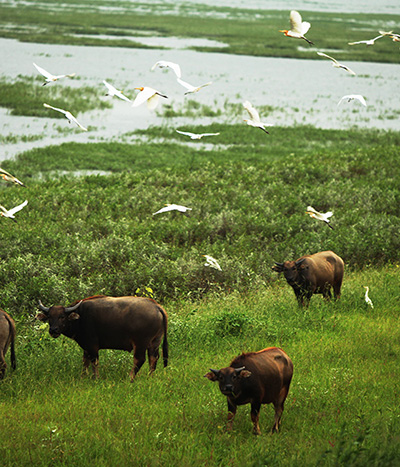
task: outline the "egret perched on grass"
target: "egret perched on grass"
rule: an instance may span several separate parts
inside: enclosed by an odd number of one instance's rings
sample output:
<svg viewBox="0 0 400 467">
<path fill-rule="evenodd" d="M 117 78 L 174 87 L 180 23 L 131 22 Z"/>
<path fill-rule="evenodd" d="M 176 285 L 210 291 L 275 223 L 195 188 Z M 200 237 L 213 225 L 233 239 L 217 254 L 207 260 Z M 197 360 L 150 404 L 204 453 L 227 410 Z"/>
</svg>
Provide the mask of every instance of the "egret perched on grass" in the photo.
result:
<svg viewBox="0 0 400 467">
<path fill-rule="evenodd" d="M 340 63 L 337 60 L 330 56 L 326 54 L 321 52 L 317 52 L 318 55 L 325 57 L 333 61 L 332 66 L 337 68 L 341 68 L 353 75 L 355 75 L 357 74 L 348 67 L 347 66 Z"/>
<path fill-rule="evenodd" d="M 364 286 L 365 290 L 366 288 L 365 295 L 365 301 L 367 304 L 368 305 L 372 307 L 370 308 L 374 308 L 373 304 L 371 300 L 368 295 L 369 291 L 369 287 L 368 286 Z"/>
<path fill-rule="evenodd" d="M 205 257 L 207 262 L 204 265 L 204 266 L 209 267 L 222 271 L 222 270 L 219 264 L 216 259 L 209 255 L 203 255 L 201 256 Z"/>
<path fill-rule="evenodd" d="M 15 177 L 6 171 L 4 169 L 0 168 L 0 178 L 2 178 L 6 181 L 9 181 L 22 186 L 25 187 L 25 184 L 23 183 Z"/>
<path fill-rule="evenodd" d="M 8 210 L 1 205 L 0 206 L 0 210 L 1 210 L 0 214 L 1 216 L 9 218 L 13 220 L 16 222 L 14 214 L 18 212 L 24 208 L 28 203 L 28 202 L 26 199 L 23 203 L 9 210 Z"/>
<path fill-rule="evenodd" d="M 195 93 L 199 91 L 201 89 L 212 84 L 212 82 L 208 82 L 199 86 L 194 86 L 186 82 L 179 78 L 177 78 L 178 83 L 182 85 L 183 87 L 187 89 L 187 92 L 183 93 L 186 95 L 190 93 Z"/>
<path fill-rule="evenodd" d="M 177 78 L 181 78 L 181 70 L 179 64 L 174 63 L 169 61 L 159 60 L 161 61 L 157 61 L 152 67 L 151 70 L 153 70 L 157 67 L 162 68 L 168 68 L 172 69 L 177 77 Z"/>
<path fill-rule="evenodd" d="M 273 124 L 271 123 L 265 123 L 261 122 L 260 117 L 258 112 L 249 101 L 244 101 L 243 106 L 248 113 L 250 117 L 251 118 L 243 120 L 248 124 L 248 125 L 262 129 L 262 130 L 268 134 L 270 133 L 266 130 L 265 126 L 273 126 Z"/>
<path fill-rule="evenodd" d="M 164 98 L 169 98 L 165 95 L 150 87 L 136 87 L 136 89 L 140 91 L 133 102 L 132 107 L 137 107 L 146 102 L 148 109 L 152 110 L 156 108 L 158 104 L 160 96 Z"/>
<path fill-rule="evenodd" d="M 304 40 L 311 45 L 313 45 L 313 42 L 307 39 L 304 35 L 307 33 L 311 26 L 310 22 L 303 21 L 301 16 L 299 12 L 293 9 L 290 13 L 290 22 L 291 30 L 280 30 L 280 32 L 284 32 L 285 36 Z"/>
<path fill-rule="evenodd" d="M 308 205 L 306 213 L 310 215 L 310 217 L 320 220 L 324 222 L 333 230 L 333 228 L 330 224 L 330 220 L 329 219 L 333 214 L 333 212 L 319 213 L 321 212 L 316 211 L 313 207 L 309 206 Z"/>
<path fill-rule="evenodd" d="M 357 100 L 363 105 L 366 107 L 367 105 L 365 100 L 363 96 L 361 95 L 346 95 L 342 97 L 338 103 L 338 106 L 343 102 L 345 101 L 350 102 L 353 100 Z"/>
<path fill-rule="evenodd" d="M 64 114 L 64 116 L 68 119 L 69 123 L 73 122 L 80 128 L 84 131 L 88 131 L 87 128 L 86 128 L 80 124 L 76 118 L 68 111 L 66 111 L 62 109 L 54 107 L 48 104 L 44 103 L 44 107 L 49 108 Z"/>
<path fill-rule="evenodd" d="M 365 40 L 354 42 L 349 42 L 348 45 L 352 45 L 365 44 L 368 46 L 370 46 L 374 45 L 375 41 L 383 37 L 384 37 L 385 34 L 381 34 L 374 38 L 369 40 Z"/>
<path fill-rule="evenodd" d="M 121 91 L 117 89 L 112 85 L 105 80 L 103 80 L 104 85 L 106 86 L 108 91 L 107 92 L 106 96 L 111 96 L 111 97 L 115 96 L 127 102 L 133 102 L 123 94 L 122 91 Z"/>
<path fill-rule="evenodd" d="M 183 135 L 188 136 L 193 140 L 199 140 L 206 136 L 216 136 L 221 134 L 219 133 L 206 133 L 198 134 L 189 132 L 179 131 L 181 130 L 176 130 L 178 133 Z"/>
<path fill-rule="evenodd" d="M 45 82 L 41 85 L 44 86 L 52 82 L 54 82 L 60 79 L 65 77 L 69 77 L 71 78 L 76 75 L 75 74 L 75 73 L 70 74 L 58 75 L 54 75 L 48 72 L 33 62 L 33 64 L 40 74 L 42 74 L 45 78 Z"/>
<path fill-rule="evenodd" d="M 188 211 L 193 209 L 181 205 L 173 204 L 166 204 L 166 207 L 163 208 L 152 214 L 155 215 L 165 212 L 176 210 L 184 213 Z"/>
</svg>

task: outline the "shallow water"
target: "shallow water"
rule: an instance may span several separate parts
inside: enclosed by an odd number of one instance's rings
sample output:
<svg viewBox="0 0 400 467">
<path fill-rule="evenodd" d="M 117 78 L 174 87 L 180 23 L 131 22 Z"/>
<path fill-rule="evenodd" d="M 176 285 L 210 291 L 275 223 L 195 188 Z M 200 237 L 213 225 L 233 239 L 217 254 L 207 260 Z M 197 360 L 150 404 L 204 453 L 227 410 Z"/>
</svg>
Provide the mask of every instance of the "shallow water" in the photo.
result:
<svg viewBox="0 0 400 467">
<path fill-rule="evenodd" d="M 168 103 L 178 107 L 188 98 L 223 110 L 225 102 L 240 103 L 249 99 L 254 106 L 267 105 L 277 109 L 267 115 L 260 114 L 262 120 L 285 126 L 309 124 L 322 128 L 346 129 L 350 127 L 400 130 L 400 65 L 345 61 L 347 65 L 358 74 L 354 78 L 342 70 L 333 68 L 329 60 L 322 58 L 311 60 L 257 57 L 198 52 L 189 50 L 153 50 L 99 47 L 70 46 L 24 43 L 8 39 L 0 39 L 0 56 L 3 69 L 2 76 L 11 81 L 19 75 L 35 75 L 33 61 L 53 73 L 77 72 L 77 79 L 61 81 L 48 86 L 97 86 L 105 91 L 102 80 L 107 79 L 117 87 L 124 89 L 128 97 L 135 98 L 133 87 L 150 86 L 169 96 L 168 100 L 160 99 L 159 112 Z M 153 125 L 169 125 L 174 128 L 183 126 L 190 131 L 190 125 L 207 124 L 217 121 L 229 123 L 241 123 L 246 114 L 235 116 L 224 113 L 222 117 L 214 118 L 203 117 L 195 118 L 180 117 L 172 119 L 160 116 L 143 106 L 132 108 L 130 104 L 113 98 L 113 108 L 80 114 L 78 109 L 69 109 L 85 127 L 90 126 L 90 131 L 82 133 L 63 119 L 11 116 L 4 108 L 0 112 L 0 130 L 2 135 L 43 135 L 42 139 L 30 142 L 2 145 L 0 159 L 10 158 L 25 150 L 70 141 L 88 142 L 111 140 L 124 140 L 124 134 Z M 213 84 L 194 94 L 184 96 L 185 89 L 178 83 L 172 71 L 167 69 L 150 71 L 153 64 L 162 59 L 180 63 L 184 80 L 196 86 L 212 80 Z M 362 94 L 368 103 L 367 109 L 355 101 L 336 106 L 341 97 L 347 94 Z M 69 132 L 60 132 L 59 127 Z"/>
</svg>

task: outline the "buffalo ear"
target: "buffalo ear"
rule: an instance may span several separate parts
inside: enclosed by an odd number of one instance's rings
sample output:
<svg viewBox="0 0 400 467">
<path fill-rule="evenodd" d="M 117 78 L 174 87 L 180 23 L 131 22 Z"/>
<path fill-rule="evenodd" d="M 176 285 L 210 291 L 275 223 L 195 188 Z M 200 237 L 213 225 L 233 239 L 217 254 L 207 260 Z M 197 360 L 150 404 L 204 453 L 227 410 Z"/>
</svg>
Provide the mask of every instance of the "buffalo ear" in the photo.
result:
<svg viewBox="0 0 400 467">
<path fill-rule="evenodd" d="M 76 320 L 80 319 L 80 315 L 77 313 L 73 312 L 68 315 L 68 320 Z"/>
<path fill-rule="evenodd" d="M 207 373 L 203 376 L 209 379 L 211 381 L 217 381 L 219 372 L 219 370 L 216 370 L 210 369 L 210 372 Z"/>
<path fill-rule="evenodd" d="M 44 322 L 48 321 L 48 315 L 47 315 L 43 313 L 38 313 L 35 317 L 35 319 L 37 319 Z"/>
<path fill-rule="evenodd" d="M 242 370 L 240 373 L 239 377 L 243 378 L 247 378 L 251 376 L 253 374 L 248 370 Z"/>
</svg>

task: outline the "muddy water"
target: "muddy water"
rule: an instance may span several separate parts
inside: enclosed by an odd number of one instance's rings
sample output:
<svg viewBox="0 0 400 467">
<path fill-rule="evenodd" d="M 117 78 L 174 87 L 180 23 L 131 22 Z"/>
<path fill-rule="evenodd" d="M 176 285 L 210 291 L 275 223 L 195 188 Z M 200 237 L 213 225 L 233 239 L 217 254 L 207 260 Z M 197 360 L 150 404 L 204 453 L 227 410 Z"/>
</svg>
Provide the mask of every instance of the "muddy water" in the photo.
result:
<svg viewBox="0 0 400 467">
<path fill-rule="evenodd" d="M 332 68 L 330 61 L 316 56 L 316 60 L 306 60 L 237 56 L 227 54 L 203 53 L 183 49 L 157 50 L 53 45 L 21 43 L 14 40 L 0 39 L 0 57 L 2 65 L 2 76 L 9 80 L 15 79 L 17 75 L 35 75 L 33 61 L 53 73 L 76 72 L 77 79 L 57 82 L 50 86 L 97 86 L 103 91 L 102 79 L 107 79 L 117 87 L 124 89 L 128 97 L 135 98 L 135 86 L 150 86 L 168 95 L 168 100 L 161 99 L 158 109 L 160 113 L 167 102 L 177 108 L 188 98 L 223 110 L 225 102 L 239 103 L 248 98 L 255 106 L 268 105 L 276 109 L 268 115 L 261 115 L 263 120 L 286 126 L 309 124 L 317 127 L 343 129 L 351 127 L 400 130 L 400 65 L 353 62 L 349 59 L 343 62 L 358 74 L 354 78 L 341 69 Z M 169 125 L 173 127 L 196 125 L 214 122 L 213 118 L 164 118 L 142 106 L 133 109 L 130 104 L 113 98 L 113 109 L 93 111 L 81 114 L 78 109 L 69 109 L 90 132 L 81 132 L 63 119 L 10 116 L 4 108 L 0 112 L 0 131 L 2 135 L 43 135 L 42 139 L 31 142 L 2 145 L 0 159 L 10 158 L 25 150 L 70 141 L 88 142 L 110 140 L 124 140 L 124 134 L 153 125 Z M 181 65 L 183 79 L 195 86 L 212 80 L 213 84 L 190 96 L 184 96 L 185 89 L 179 84 L 171 70 L 150 70 L 153 64 L 160 59 L 174 61 Z M 362 94 L 368 103 L 366 108 L 355 101 L 337 106 L 341 97 L 347 94 Z M 231 123 L 241 123 L 246 114 L 234 116 L 225 113 L 216 120 Z"/>
</svg>

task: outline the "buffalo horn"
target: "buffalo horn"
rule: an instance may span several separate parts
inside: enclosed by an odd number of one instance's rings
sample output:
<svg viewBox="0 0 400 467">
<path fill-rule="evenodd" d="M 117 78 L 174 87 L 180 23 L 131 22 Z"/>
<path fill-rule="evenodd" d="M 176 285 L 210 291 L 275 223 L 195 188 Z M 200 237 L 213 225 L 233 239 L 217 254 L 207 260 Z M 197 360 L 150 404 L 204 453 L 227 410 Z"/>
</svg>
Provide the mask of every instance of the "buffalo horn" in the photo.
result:
<svg viewBox="0 0 400 467">
<path fill-rule="evenodd" d="M 296 266 L 298 266 L 302 264 L 305 260 L 307 258 L 302 258 L 300 259 L 295 262 Z"/>
<path fill-rule="evenodd" d="M 275 262 L 275 264 L 279 267 L 281 268 L 285 265 L 283 263 Z"/>
<path fill-rule="evenodd" d="M 42 303 L 40 299 L 39 300 L 39 308 L 43 313 L 48 314 L 48 313 L 50 309 L 50 307 L 45 307 Z"/>
<path fill-rule="evenodd" d="M 235 373 L 238 374 L 245 369 L 245 366 L 239 368 L 235 368 Z"/>
<path fill-rule="evenodd" d="M 210 370 L 214 375 L 218 377 L 220 370 L 211 369 L 210 367 Z"/>
<path fill-rule="evenodd" d="M 65 308 L 65 313 L 69 313 L 68 314 L 73 312 L 74 311 L 79 307 L 82 302 L 82 300 L 80 301 L 75 305 L 70 307 Z"/>
</svg>

